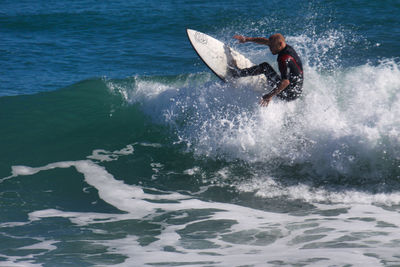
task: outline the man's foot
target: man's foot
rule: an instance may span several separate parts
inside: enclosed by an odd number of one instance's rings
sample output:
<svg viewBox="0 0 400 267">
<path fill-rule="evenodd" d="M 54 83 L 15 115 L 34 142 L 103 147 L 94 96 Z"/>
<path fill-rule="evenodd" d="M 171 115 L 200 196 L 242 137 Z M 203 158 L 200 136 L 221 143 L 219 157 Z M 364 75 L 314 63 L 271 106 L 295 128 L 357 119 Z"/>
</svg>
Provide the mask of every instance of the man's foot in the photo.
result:
<svg viewBox="0 0 400 267">
<path fill-rule="evenodd" d="M 240 70 L 235 66 L 237 65 L 231 66 L 233 65 L 228 65 L 227 70 L 227 72 L 231 77 L 236 78 L 240 77 Z"/>
</svg>

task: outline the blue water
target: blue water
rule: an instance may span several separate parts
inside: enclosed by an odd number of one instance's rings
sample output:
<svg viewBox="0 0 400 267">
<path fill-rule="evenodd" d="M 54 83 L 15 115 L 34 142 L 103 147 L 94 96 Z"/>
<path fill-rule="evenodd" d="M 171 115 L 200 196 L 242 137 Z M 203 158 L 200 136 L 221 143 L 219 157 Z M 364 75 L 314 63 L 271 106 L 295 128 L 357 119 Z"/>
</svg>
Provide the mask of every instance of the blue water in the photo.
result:
<svg viewBox="0 0 400 267">
<path fill-rule="evenodd" d="M 249 5 L 233 1 L 187 3 L 175 2 L 162 3 L 151 1 L 119 1 L 107 4 L 96 1 L 51 1 L 47 2 L 35 1 L 1 1 L 1 60 L 2 64 L 1 77 L 1 95 L 15 95 L 53 90 L 69 85 L 84 79 L 103 76 L 123 78 L 135 75 L 165 75 L 197 72 L 202 67 L 193 65 L 193 53 L 187 43 L 184 28 L 192 28 L 216 35 L 221 39 L 232 42 L 230 34 L 235 33 L 263 35 L 278 32 L 293 36 L 305 35 L 311 38 L 312 42 L 334 30 L 344 35 L 343 43 L 337 44 L 344 54 L 340 60 L 350 64 L 362 64 L 369 60 L 374 62 L 378 59 L 396 57 L 399 46 L 399 31 L 397 13 L 400 4 L 395 1 L 382 3 L 366 1 L 337 1 L 291 2 L 278 9 L 274 6 L 281 6 L 280 1 L 272 1 L 268 4 L 260 2 Z"/>
<path fill-rule="evenodd" d="M 301 266 L 395 266 L 400 264 L 399 242 L 400 168 L 400 3 L 396 1 L 276 1 L 249 3 L 242 1 L 0 1 L 0 266 Z M 276 59 L 266 47 L 253 44 L 237 44 L 232 35 L 265 36 L 278 32 L 285 35 L 288 43 L 296 49 L 303 61 L 305 73 L 304 93 L 301 99 L 288 103 L 275 99 L 266 109 L 257 105 L 260 94 L 245 85 L 224 84 L 206 67 L 193 50 L 186 36 L 187 27 L 204 32 L 226 43 L 257 63 L 268 61 L 276 68 Z"/>
</svg>

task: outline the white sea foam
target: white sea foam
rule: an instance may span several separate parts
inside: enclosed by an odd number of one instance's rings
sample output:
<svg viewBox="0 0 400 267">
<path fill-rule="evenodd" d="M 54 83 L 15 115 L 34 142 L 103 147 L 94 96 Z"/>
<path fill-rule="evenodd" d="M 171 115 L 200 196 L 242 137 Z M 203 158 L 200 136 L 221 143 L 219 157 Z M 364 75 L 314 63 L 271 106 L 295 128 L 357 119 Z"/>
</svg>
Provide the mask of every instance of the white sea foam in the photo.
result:
<svg viewBox="0 0 400 267">
<path fill-rule="evenodd" d="M 344 67 L 340 61 L 342 51 L 350 41 L 347 35 L 338 31 L 329 31 L 317 37 L 301 36 L 288 36 L 288 42 L 294 46 L 303 59 L 305 74 L 304 95 L 298 100 L 288 103 L 274 99 L 266 109 L 257 105 L 259 94 L 244 86 L 234 87 L 203 75 L 201 79 L 195 79 L 196 74 L 174 82 L 157 79 L 150 80 L 135 78 L 134 87 L 121 87 L 128 103 L 141 103 L 144 112 L 156 121 L 173 126 L 179 142 L 184 142 L 193 153 L 200 158 L 207 157 L 229 161 L 242 161 L 249 165 L 254 174 L 245 184 L 237 183 L 237 189 L 247 191 L 256 190 L 258 195 L 265 197 L 283 195 L 308 201 L 322 201 L 366 203 L 399 203 L 398 193 L 390 188 L 385 181 L 399 179 L 400 170 L 400 67 L 397 59 L 387 59 L 375 64 L 364 62 L 354 66 Z M 307 178 L 305 184 L 285 186 L 278 181 L 288 178 L 288 173 L 279 170 L 281 166 L 295 168 L 299 176 Z M 240 46 L 241 51 L 258 64 L 261 56 L 259 48 Z M 216 175 L 223 180 L 235 175 L 226 170 Z M 270 181 L 279 183 L 271 193 Z M 267 60 L 274 59 L 265 51 Z M 313 186 L 322 183 L 328 187 Z"/>
<path fill-rule="evenodd" d="M 301 53 L 305 69 L 304 96 L 300 99 L 289 104 L 275 99 L 266 109 L 257 106 L 259 94 L 252 91 L 245 87 L 233 88 L 228 84 L 221 84 L 203 75 L 203 84 L 190 82 L 194 75 L 187 77 L 184 82 L 180 79 L 174 82 L 157 79 L 153 80 L 134 78 L 134 88 L 120 86 L 128 103 L 141 103 L 145 112 L 158 121 L 177 126 L 178 140 L 186 142 L 198 156 L 224 157 L 228 160 L 240 159 L 249 162 L 263 162 L 279 158 L 288 163 L 311 163 L 315 172 L 322 176 L 331 175 L 356 175 L 360 165 L 368 165 L 370 176 L 379 176 L 381 160 L 383 156 L 392 161 L 399 160 L 400 126 L 400 75 L 399 64 L 393 59 L 388 59 L 374 65 L 367 62 L 362 63 L 358 66 L 342 67 L 334 55 L 338 56 L 347 38 L 343 33 L 332 31 L 313 39 L 306 36 L 289 36 L 288 40 Z M 259 58 L 259 50 L 248 50 L 244 52 L 251 58 L 254 54 Z"/>
<path fill-rule="evenodd" d="M 86 157 L 89 159 L 101 161 L 101 162 L 106 161 L 113 161 L 117 159 L 118 159 L 119 156 L 124 155 L 128 155 L 133 154 L 134 150 L 134 149 L 133 145 L 129 145 L 123 149 L 112 152 L 101 149 L 94 150 L 92 154 L 93 155 Z"/>
<path fill-rule="evenodd" d="M 386 60 L 377 65 L 366 64 L 321 74 L 317 68 L 306 65 L 307 76 L 302 99 L 289 103 L 274 101 L 266 108 L 257 107 L 257 95 L 253 92 L 213 83 L 209 83 L 201 88 L 175 88 L 175 95 L 171 92 L 172 98 L 162 98 L 162 109 L 151 109 L 152 102 L 147 102 L 146 112 L 159 119 L 159 113 L 170 114 L 164 117 L 167 123 L 179 123 L 177 130 L 179 140 L 186 142 L 191 151 L 200 157 L 222 158 L 228 161 L 240 160 L 255 165 L 254 176 L 234 184 L 239 191 L 254 192 L 259 196 L 267 198 L 285 196 L 291 199 L 300 199 L 307 202 L 362 203 L 366 204 L 379 203 L 391 205 L 400 203 L 400 194 L 385 185 L 385 180 L 398 178 L 400 171 L 400 74 L 399 65 L 393 60 Z M 299 175 L 308 177 L 305 184 L 285 185 L 279 181 L 287 176 L 273 165 L 300 166 Z M 225 169 L 215 175 L 220 179 L 217 183 L 224 184 L 224 180 L 236 176 Z M 314 186 L 321 183 L 327 186 Z"/>
<path fill-rule="evenodd" d="M 326 202 L 330 203 L 363 204 L 373 204 L 396 205 L 400 204 L 400 192 L 384 193 L 371 193 L 359 191 L 352 189 L 347 189 L 343 187 L 339 188 L 332 188 L 331 190 L 323 188 L 316 188 L 312 186 L 304 184 L 300 184 L 288 186 L 283 185 L 269 177 L 258 178 L 250 179 L 247 181 L 239 183 L 235 186 L 241 191 L 246 192 L 253 192 L 258 196 L 265 198 L 287 197 L 288 199 L 301 200 L 310 203 Z"/>
</svg>

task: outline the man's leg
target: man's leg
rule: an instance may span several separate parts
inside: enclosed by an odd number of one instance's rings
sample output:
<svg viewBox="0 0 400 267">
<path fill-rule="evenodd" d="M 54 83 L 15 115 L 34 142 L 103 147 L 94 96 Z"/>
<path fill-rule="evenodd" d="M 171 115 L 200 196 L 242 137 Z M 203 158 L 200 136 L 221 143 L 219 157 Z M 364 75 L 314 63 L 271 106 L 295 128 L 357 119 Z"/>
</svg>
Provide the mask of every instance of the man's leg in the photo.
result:
<svg viewBox="0 0 400 267">
<path fill-rule="evenodd" d="M 248 68 L 243 69 L 235 68 L 237 69 L 232 69 L 231 74 L 232 72 L 232 77 L 238 78 L 241 77 L 254 76 L 258 75 L 263 74 L 265 75 L 267 79 L 269 84 L 268 85 L 273 88 L 278 86 L 281 80 L 281 78 L 271 66 L 266 62 L 265 62 L 258 65 Z"/>
</svg>

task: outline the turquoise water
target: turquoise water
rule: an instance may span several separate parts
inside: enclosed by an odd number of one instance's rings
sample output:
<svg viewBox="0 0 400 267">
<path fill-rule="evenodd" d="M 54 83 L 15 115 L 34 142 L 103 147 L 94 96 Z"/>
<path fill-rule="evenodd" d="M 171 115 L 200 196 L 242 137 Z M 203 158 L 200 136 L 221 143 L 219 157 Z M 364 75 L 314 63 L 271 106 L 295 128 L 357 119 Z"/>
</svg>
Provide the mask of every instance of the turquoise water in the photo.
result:
<svg viewBox="0 0 400 267">
<path fill-rule="evenodd" d="M 396 1 L 276 1 L 249 3 L 241 1 L 121 1 L 112 2 L 84 1 L 0 1 L 0 255 L 0 266 L 344 266 L 395 266 L 400 264 L 399 242 L 400 172 L 400 57 L 400 4 Z M 257 105 L 260 94 L 245 85 L 235 86 L 224 84 L 207 69 L 193 50 L 186 36 L 186 27 L 202 31 L 227 43 L 257 63 L 268 61 L 276 67 L 275 58 L 262 46 L 236 43 L 232 35 L 265 36 L 281 31 L 302 57 L 305 70 L 304 96 L 288 104 L 275 99 L 266 109 Z"/>
</svg>

